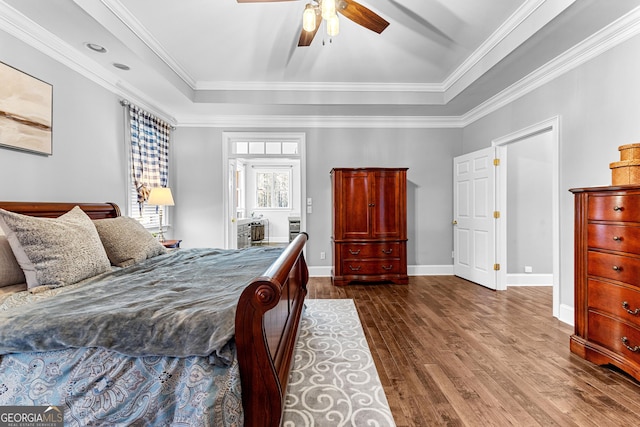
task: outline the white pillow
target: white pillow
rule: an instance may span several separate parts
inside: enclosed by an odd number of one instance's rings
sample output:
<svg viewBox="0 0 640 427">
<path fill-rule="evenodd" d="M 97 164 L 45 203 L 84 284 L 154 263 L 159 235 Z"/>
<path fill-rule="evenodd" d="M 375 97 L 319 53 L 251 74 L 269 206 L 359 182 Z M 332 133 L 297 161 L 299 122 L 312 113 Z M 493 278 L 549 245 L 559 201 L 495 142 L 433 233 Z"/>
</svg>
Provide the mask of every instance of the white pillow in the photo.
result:
<svg viewBox="0 0 640 427">
<path fill-rule="evenodd" d="M 71 284 L 104 272 L 110 270 L 110 264 L 92 220 L 77 206 L 58 218 L 39 218 L 19 214 L 0 209 L 0 226 L 6 235 L 12 250 L 25 276 L 29 290 L 40 286 L 57 287 Z"/>
</svg>

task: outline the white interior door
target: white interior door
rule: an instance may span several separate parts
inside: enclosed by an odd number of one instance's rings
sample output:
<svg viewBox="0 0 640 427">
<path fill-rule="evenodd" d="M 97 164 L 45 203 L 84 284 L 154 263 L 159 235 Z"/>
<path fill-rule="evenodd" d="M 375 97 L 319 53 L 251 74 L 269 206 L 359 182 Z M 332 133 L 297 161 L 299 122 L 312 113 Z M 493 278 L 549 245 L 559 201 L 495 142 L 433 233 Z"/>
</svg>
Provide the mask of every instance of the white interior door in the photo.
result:
<svg viewBox="0 0 640 427">
<path fill-rule="evenodd" d="M 495 207 L 495 168 L 494 164 L 495 148 L 492 147 L 454 158 L 454 212 L 453 226 L 454 248 L 454 275 L 493 289 L 497 287 L 497 275 L 494 267 L 496 263 L 496 221 L 494 217 Z"/>
</svg>

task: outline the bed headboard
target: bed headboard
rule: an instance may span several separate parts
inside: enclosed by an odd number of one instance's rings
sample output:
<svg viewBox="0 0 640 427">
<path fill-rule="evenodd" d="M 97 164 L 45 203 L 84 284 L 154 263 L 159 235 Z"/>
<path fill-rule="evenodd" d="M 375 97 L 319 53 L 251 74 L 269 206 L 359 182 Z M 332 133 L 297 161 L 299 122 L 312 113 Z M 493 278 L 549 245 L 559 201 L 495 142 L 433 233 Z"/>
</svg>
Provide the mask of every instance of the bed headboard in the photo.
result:
<svg viewBox="0 0 640 427">
<path fill-rule="evenodd" d="M 56 218 L 72 209 L 73 207 L 78 206 L 92 219 L 100 219 L 117 217 L 121 215 L 120 208 L 114 203 L 79 203 L 57 202 L 10 202 L 0 201 L 0 208 L 9 211 L 30 216 Z"/>
</svg>

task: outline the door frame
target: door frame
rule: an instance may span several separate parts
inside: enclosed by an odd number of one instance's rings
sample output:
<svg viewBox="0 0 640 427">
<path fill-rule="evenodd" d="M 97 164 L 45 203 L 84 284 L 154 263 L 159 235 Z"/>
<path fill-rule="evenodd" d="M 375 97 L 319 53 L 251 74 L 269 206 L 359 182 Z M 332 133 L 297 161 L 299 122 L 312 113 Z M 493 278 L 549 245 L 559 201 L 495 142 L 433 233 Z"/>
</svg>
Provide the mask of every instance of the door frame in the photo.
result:
<svg viewBox="0 0 640 427">
<path fill-rule="evenodd" d="M 498 138 L 492 141 L 492 146 L 497 147 L 497 153 L 501 163 L 496 176 L 497 183 L 496 204 L 496 209 L 506 216 L 507 200 L 507 184 L 506 180 L 508 163 L 506 154 L 507 150 L 507 145 L 542 133 L 551 132 L 552 144 L 552 234 L 552 266 L 553 298 L 552 309 L 554 317 L 559 318 L 560 312 L 560 290 L 559 286 L 560 270 L 560 216 L 559 207 L 560 187 L 559 170 L 560 136 L 560 115 L 551 118 Z M 506 267 L 499 270 L 497 280 L 498 290 L 505 290 L 507 279 L 507 228 L 506 221 L 499 221 L 497 232 L 497 262 Z"/>
<path fill-rule="evenodd" d="M 307 198 L 306 193 L 306 134 L 302 132 L 234 132 L 222 131 L 222 154 L 223 198 L 223 204 L 222 202 L 225 243 L 225 248 L 235 248 L 237 241 L 237 236 L 234 232 L 235 228 L 235 216 L 232 218 L 230 214 L 229 185 L 229 159 L 235 157 L 229 150 L 230 144 L 236 141 L 279 141 L 286 140 L 298 142 L 299 152 L 297 156 L 288 156 L 283 154 L 279 156 L 267 155 L 261 156 L 267 158 L 298 158 L 300 163 L 300 204 L 299 208 L 300 214 L 300 231 L 306 230 L 306 216 L 307 212 L 306 205 Z M 244 155 L 241 157 L 261 157 L 255 155 L 249 156 Z"/>
</svg>

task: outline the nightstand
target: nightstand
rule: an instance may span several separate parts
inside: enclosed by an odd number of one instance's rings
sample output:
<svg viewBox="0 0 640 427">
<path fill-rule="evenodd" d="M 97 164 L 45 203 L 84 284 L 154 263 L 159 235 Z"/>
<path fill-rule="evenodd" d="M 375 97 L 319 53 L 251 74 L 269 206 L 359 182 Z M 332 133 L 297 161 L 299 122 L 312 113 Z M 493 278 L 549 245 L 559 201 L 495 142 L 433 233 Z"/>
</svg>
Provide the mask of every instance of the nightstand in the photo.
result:
<svg viewBox="0 0 640 427">
<path fill-rule="evenodd" d="M 164 247 L 169 248 L 179 248 L 181 240 L 165 240 L 164 242 L 160 242 L 162 243 Z"/>
</svg>

